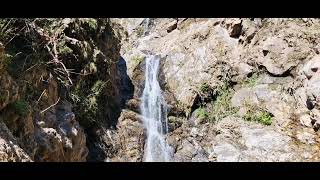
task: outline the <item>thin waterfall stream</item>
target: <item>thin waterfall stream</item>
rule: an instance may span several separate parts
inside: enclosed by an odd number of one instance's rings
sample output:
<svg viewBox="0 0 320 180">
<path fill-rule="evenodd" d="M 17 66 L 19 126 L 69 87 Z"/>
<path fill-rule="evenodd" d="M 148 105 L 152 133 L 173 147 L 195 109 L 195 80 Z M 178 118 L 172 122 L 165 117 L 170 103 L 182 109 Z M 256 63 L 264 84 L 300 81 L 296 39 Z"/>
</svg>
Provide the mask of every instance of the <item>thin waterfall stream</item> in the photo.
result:
<svg viewBox="0 0 320 180">
<path fill-rule="evenodd" d="M 162 95 L 162 91 L 158 82 L 158 78 L 160 59 L 158 56 L 148 56 L 146 59 L 145 84 L 142 96 L 142 103 L 141 108 L 143 119 L 144 125 L 147 132 L 147 136 L 144 153 L 144 161 L 149 162 L 165 162 L 170 161 L 170 150 L 169 146 L 166 141 L 165 135 L 168 131 L 167 112 L 167 106 L 165 101 Z"/>
</svg>

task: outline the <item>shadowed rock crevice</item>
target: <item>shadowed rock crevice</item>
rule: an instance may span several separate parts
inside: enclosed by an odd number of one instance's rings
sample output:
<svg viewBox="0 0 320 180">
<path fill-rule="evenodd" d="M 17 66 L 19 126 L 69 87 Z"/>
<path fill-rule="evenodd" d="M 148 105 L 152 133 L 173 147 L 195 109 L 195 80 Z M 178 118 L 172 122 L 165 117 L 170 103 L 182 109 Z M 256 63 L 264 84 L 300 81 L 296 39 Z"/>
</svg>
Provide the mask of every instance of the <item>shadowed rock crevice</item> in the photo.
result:
<svg viewBox="0 0 320 180">
<path fill-rule="evenodd" d="M 118 83 L 120 94 L 120 104 L 121 108 L 124 108 L 127 101 L 133 98 L 134 92 L 134 86 L 130 78 L 127 73 L 127 68 L 126 61 L 122 58 L 124 57 L 120 57 L 120 59 L 117 64 L 117 68 L 120 80 Z"/>
</svg>

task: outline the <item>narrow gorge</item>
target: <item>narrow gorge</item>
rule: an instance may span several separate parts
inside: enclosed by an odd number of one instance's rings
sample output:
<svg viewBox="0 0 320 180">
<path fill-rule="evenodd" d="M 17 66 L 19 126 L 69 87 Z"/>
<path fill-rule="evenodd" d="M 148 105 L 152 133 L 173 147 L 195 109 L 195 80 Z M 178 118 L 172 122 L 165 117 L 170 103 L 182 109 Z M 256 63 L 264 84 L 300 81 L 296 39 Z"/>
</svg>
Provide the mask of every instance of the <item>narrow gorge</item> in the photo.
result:
<svg viewBox="0 0 320 180">
<path fill-rule="evenodd" d="M 320 155 L 320 20 L 309 18 L 39 18 L 21 19 L 8 18 L 0 20 L 0 161 L 9 162 L 284 162 L 319 161 Z"/>
</svg>

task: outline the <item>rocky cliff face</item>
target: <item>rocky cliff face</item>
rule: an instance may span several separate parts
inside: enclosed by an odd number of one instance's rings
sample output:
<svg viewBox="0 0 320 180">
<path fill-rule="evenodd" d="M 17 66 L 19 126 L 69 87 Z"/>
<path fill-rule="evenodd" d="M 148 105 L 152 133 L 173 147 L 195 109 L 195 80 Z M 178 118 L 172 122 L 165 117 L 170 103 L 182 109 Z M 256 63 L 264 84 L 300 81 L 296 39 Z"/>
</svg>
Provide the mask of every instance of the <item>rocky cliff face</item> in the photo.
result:
<svg viewBox="0 0 320 180">
<path fill-rule="evenodd" d="M 134 98 L 127 103 L 127 108 L 134 111 L 138 105 L 144 79 L 144 57 L 149 53 L 162 56 L 162 65 L 159 78 L 167 101 L 171 108 L 169 120 L 171 131 L 168 135 L 168 141 L 175 150 L 174 161 L 317 161 L 319 157 L 319 117 L 318 68 L 319 56 L 318 35 L 319 21 L 315 19 L 199 19 L 188 18 L 167 19 L 112 19 L 123 27 L 123 34 L 128 34 L 122 38 L 121 55 L 127 64 L 129 77 L 134 85 Z M 136 128 L 132 134 L 140 134 L 140 128 Z M 140 147 L 136 146 L 136 151 L 142 152 Z"/>
<path fill-rule="evenodd" d="M 117 63 L 119 59 L 119 45 L 118 38 L 111 27 L 108 19 L 1 19 L 1 31 L 0 92 L 0 137 L 1 141 L 0 148 L 0 161 L 85 161 L 99 157 L 100 152 L 98 131 L 104 128 L 109 128 L 115 125 L 120 114 L 120 104 Z"/>
<path fill-rule="evenodd" d="M 149 54 L 159 55 L 161 59 L 159 81 L 169 108 L 169 132 L 166 139 L 174 151 L 173 161 L 319 161 L 320 95 L 319 19 L 245 19 L 239 18 L 203 19 L 193 18 L 157 19 L 149 18 L 115 19 L 6 19 L 0 20 L 1 35 L 0 60 L 0 161 L 143 161 L 145 130 L 141 121 L 140 106 L 140 99 L 143 89 L 145 65 L 144 58 Z"/>
</svg>

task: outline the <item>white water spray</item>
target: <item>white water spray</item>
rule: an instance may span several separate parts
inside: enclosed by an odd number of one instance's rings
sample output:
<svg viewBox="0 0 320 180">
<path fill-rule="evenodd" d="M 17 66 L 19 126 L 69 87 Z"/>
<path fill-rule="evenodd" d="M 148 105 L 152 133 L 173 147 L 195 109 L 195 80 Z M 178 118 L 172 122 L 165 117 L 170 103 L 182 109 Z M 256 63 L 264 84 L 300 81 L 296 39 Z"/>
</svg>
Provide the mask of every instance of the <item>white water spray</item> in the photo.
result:
<svg viewBox="0 0 320 180">
<path fill-rule="evenodd" d="M 146 58 L 145 84 L 142 97 L 142 103 L 141 107 L 143 119 L 144 124 L 147 131 L 147 137 L 144 156 L 144 161 L 151 162 L 165 162 L 170 161 L 170 153 L 169 146 L 166 141 L 165 135 L 168 131 L 167 116 L 167 110 L 165 101 L 162 95 L 162 92 L 157 78 L 159 69 L 160 58 L 156 56 L 150 56 Z"/>
</svg>

